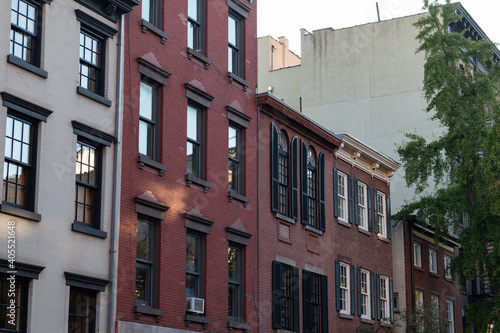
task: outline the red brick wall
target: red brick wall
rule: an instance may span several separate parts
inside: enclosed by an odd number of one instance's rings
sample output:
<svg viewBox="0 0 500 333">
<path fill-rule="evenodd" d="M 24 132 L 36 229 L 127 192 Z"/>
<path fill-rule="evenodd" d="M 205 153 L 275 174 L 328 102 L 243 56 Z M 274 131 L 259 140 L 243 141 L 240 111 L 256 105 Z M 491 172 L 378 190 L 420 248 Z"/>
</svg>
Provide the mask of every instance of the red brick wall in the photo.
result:
<svg viewBox="0 0 500 333">
<path fill-rule="evenodd" d="M 245 322 L 250 325 L 252 331 L 257 331 L 257 175 L 256 141 L 257 135 L 257 110 L 254 89 L 256 82 L 256 3 L 248 4 L 252 8 L 245 22 L 244 58 L 245 68 L 245 80 L 250 84 L 246 92 L 237 82 L 229 83 L 227 75 L 227 0 L 206 0 L 206 55 L 212 63 L 207 70 L 197 58 L 188 59 L 186 51 L 187 43 L 187 1 L 163 1 L 163 30 L 169 35 L 164 45 L 159 37 L 150 31 L 142 32 L 140 23 L 141 9 L 138 5 L 125 19 L 124 109 L 123 116 L 121 207 L 119 246 L 117 320 L 184 329 L 186 230 L 182 213 L 188 213 L 204 217 L 215 222 L 210 228 L 210 232 L 205 238 L 205 314 L 211 322 L 206 331 L 219 332 L 227 331 L 228 275 L 226 227 L 230 226 L 253 235 L 244 251 L 245 258 Z M 159 323 L 154 316 L 143 315 L 136 320 L 133 311 L 135 300 L 136 230 L 137 215 L 133 198 L 150 190 L 158 201 L 170 207 L 158 228 L 158 308 L 164 312 Z M 148 54 L 149 59 L 156 58 L 161 68 L 171 73 L 166 86 L 162 88 L 160 162 L 166 166 L 166 172 L 160 177 L 157 170 L 149 167 L 139 168 L 138 159 L 139 94 L 140 80 L 137 59 Z M 194 80 L 202 84 L 206 92 L 215 97 L 206 113 L 205 123 L 206 157 L 206 179 L 211 186 L 207 193 L 199 185 L 186 186 L 186 117 L 187 101 L 184 84 Z M 253 118 L 245 132 L 245 189 L 244 194 L 249 200 L 248 206 L 237 200 L 229 202 L 227 194 L 228 146 L 228 122 L 225 106 L 231 105 Z M 191 323 L 188 330 L 203 331 L 202 324 Z"/>
<path fill-rule="evenodd" d="M 276 111 L 272 112 L 262 110 L 260 114 L 260 131 L 259 135 L 260 145 L 260 222 L 260 327 L 262 332 L 272 332 L 272 262 L 278 255 L 294 260 L 299 271 L 300 285 L 300 328 L 303 329 L 302 291 L 302 271 L 308 264 L 321 268 L 328 279 L 328 309 L 329 332 L 352 332 L 361 324 L 359 315 L 355 315 L 352 320 L 341 318 L 335 307 L 335 269 L 334 260 L 338 259 L 345 262 L 392 278 L 392 255 L 391 244 L 378 239 L 373 232 L 369 235 L 360 232 L 355 224 L 350 227 L 339 224 L 334 216 L 333 199 L 333 167 L 390 196 L 389 186 L 383 182 L 341 160 L 334 157 L 332 144 L 328 145 L 315 134 L 297 123 L 288 121 Z M 271 171 L 270 162 L 271 122 L 275 123 L 278 129 L 285 129 L 290 140 L 295 136 L 305 141 L 307 146 L 312 145 L 315 149 L 318 156 L 320 152 L 325 151 L 325 181 L 326 231 L 322 236 L 305 229 L 300 220 L 293 224 L 280 220 L 271 210 Z M 280 223 L 289 228 L 290 240 L 286 241 L 279 237 Z M 313 240 L 317 242 L 316 248 L 309 242 Z M 300 192 L 300 175 L 299 177 L 299 194 Z"/>
</svg>

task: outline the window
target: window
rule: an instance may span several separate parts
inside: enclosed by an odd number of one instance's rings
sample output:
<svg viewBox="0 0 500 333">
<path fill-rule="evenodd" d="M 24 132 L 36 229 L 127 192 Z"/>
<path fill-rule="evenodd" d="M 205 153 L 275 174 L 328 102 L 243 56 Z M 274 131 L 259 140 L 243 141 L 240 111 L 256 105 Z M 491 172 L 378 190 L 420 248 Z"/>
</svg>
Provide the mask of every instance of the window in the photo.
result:
<svg viewBox="0 0 500 333">
<path fill-rule="evenodd" d="M 228 139 L 229 164 L 228 175 L 228 181 L 229 189 L 234 191 L 239 194 L 243 194 L 243 134 L 243 130 L 239 127 L 233 124 L 229 124 Z"/>
<path fill-rule="evenodd" d="M 228 248 L 228 280 L 229 284 L 228 289 L 228 319 L 234 321 L 243 322 L 243 293 L 244 289 L 243 278 L 243 257 L 242 248 L 231 243 Z"/>
<path fill-rule="evenodd" d="M 159 90 L 157 86 L 145 81 L 141 81 L 140 86 L 139 135 L 139 153 L 148 157 L 154 160 L 159 160 L 159 126 L 157 125 L 159 122 Z"/>
<path fill-rule="evenodd" d="M 452 277 L 450 269 L 451 261 L 451 257 L 446 255 L 444 255 L 444 264 L 445 278 L 450 279 L 452 279 Z"/>
<path fill-rule="evenodd" d="M 243 19 L 236 14 L 229 10 L 228 23 L 228 71 L 240 77 L 243 77 Z"/>
<path fill-rule="evenodd" d="M 196 233 L 188 232 L 186 240 L 186 297 L 190 297 L 203 298 L 203 274 L 204 270 L 203 265 L 204 264 L 203 257 L 203 240 L 202 236 Z"/>
<path fill-rule="evenodd" d="M 414 266 L 418 267 L 422 267 L 421 254 L 421 244 L 417 242 L 413 242 L 413 262 Z"/>
<path fill-rule="evenodd" d="M 347 194 L 348 190 L 347 183 L 347 177 L 345 174 L 338 172 L 337 175 L 337 184 L 338 206 L 338 218 L 341 220 L 347 221 L 348 211 L 348 201 Z"/>
<path fill-rule="evenodd" d="M 328 332 L 328 306 L 327 301 L 328 297 L 327 288 L 327 278 L 326 276 L 303 270 L 303 292 L 304 332 L 319 333 L 324 333 Z"/>
<path fill-rule="evenodd" d="M 340 263 L 339 266 L 340 270 L 339 274 L 340 282 L 339 280 L 340 288 L 340 312 L 348 314 L 350 311 L 350 286 L 349 269 L 349 265 L 343 264 L 345 263 Z"/>
<path fill-rule="evenodd" d="M 418 332 L 423 332 L 424 326 L 424 315 L 423 310 L 424 312 L 423 295 L 423 291 L 419 290 L 415 290 L 415 302 L 416 316 L 414 320 L 415 320 L 416 330 Z"/>
<path fill-rule="evenodd" d="M 314 151 L 310 146 L 307 150 L 307 207 L 308 213 L 307 224 L 316 227 L 317 216 L 316 201 L 316 186 L 317 182 L 316 175 L 316 160 Z"/>
<path fill-rule="evenodd" d="M 4 201 L 19 207 L 32 211 L 34 207 L 34 187 L 36 147 L 35 141 L 37 124 L 31 120 L 8 113 L 6 121 L 6 135 L 3 186 L 3 197 Z"/>
<path fill-rule="evenodd" d="M 336 282 L 335 280 L 336 292 L 336 310 L 343 314 L 354 315 L 355 313 L 355 267 L 341 262 L 339 260 L 335 260 L 335 274 Z M 359 270 L 358 275 L 359 277 Z"/>
<path fill-rule="evenodd" d="M 434 332 L 439 332 L 440 323 L 439 320 L 440 315 L 439 314 L 439 298 L 437 295 L 431 294 L 432 317 L 432 325 Z"/>
<path fill-rule="evenodd" d="M 297 268 L 273 260 L 273 329 L 282 329 L 297 332 L 299 331 L 299 301 L 298 270 Z"/>
<path fill-rule="evenodd" d="M 324 182 L 324 174 L 325 152 L 320 152 L 318 162 L 316 165 L 316 155 L 312 146 L 306 147 L 305 141 L 301 140 L 301 179 L 302 201 L 301 205 L 302 209 L 302 223 L 312 227 L 321 231 L 325 231 L 325 204 L 324 200 L 325 196 Z"/>
<path fill-rule="evenodd" d="M 70 289 L 69 309 L 68 328 L 68 333 L 95 333 L 96 303 L 96 292 L 84 289 L 72 287 Z"/>
<path fill-rule="evenodd" d="M 81 22 L 79 55 L 80 59 L 79 66 L 79 85 L 77 92 L 107 106 L 111 106 L 111 101 L 103 97 L 105 85 L 105 66 L 104 68 L 106 53 L 106 38 L 111 38 L 117 33 L 116 29 L 106 25 L 83 11 L 76 9 L 77 19 Z"/>
<path fill-rule="evenodd" d="M 161 28 L 161 0 L 143 0 L 142 3 L 142 19 L 143 19 L 149 22 L 154 26 L 158 28 Z"/>
<path fill-rule="evenodd" d="M 87 224 L 95 228 L 99 228 L 99 223 L 100 183 L 100 167 L 101 161 L 100 154 L 100 150 L 86 142 L 78 141 L 76 148 L 76 182 L 75 215 L 75 221 Z"/>
<path fill-rule="evenodd" d="M 204 17 L 204 0 L 188 0 L 188 47 L 196 51 L 204 52 L 204 25 L 203 21 Z"/>
<path fill-rule="evenodd" d="M 446 301 L 447 311 L 447 317 L 448 329 L 448 333 L 453 333 L 455 332 L 454 327 L 454 303 L 452 300 L 448 300 Z"/>
<path fill-rule="evenodd" d="M 2 314 L 0 317 L 0 332 L 26 332 L 27 328 L 28 294 L 28 289 L 29 287 L 28 280 L 16 275 L 15 282 L 15 295 L 13 298 L 9 296 L 11 287 L 11 280 L 7 279 L 11 276 L 9 275 L 0 274 L 0 313 Z M 15 312 L 16 316 L 14 321 L 11 321 L 11 319 L 8 315 L 10 312 L 9 308 L 11 299 L 15 299 Z"/>
<path fill-rule="evenodd" d="M 155 307 L 156 283 L 156 229 L 156 223 L 147 219 L 140 217 L 137 222 L 136 264 L 136 282 L 135 297 L 137 305 L 144 306 Z"/>
<path fill-rule="evenodd" d="M 203 179 L 204 177 L 203 171 L 204 163 L 204 154 L 203 121 L 203 111 L 199 108 L 192 105 L 188 105 L 187 110 L 187 172 L 198 178 Z"/>
<path fill-rule="evenodd" d="M 370 306 L 370 272 L 362 269 L 358 269 L 358 277 L 359 285 L 358 289 L 359 295 L 359 305 L 360 309 L 359 313 L 361 317 L 366 319 L 370 319 L 370 315 L 371 311 Z"/>
<path fill-rule="evenodd" d="M 383 237 L 387 237 L 387 228 L 386 211 L 385 194 L 382 193 L 378 191 L 374 191 L 375 193 L 375 215 L 376 221 L 375 221 L 377 229 L 378 229 L 378 234 Z"/>
<path fill-rule="evenodd" d="M 382 276 L 380 276 L 380 283 L 379 287 L 380 297 L 380 314 L 381 320 L 386 321 L 391 318 L 391 314 L 389 309 L 390 303 L 389 305 L 390 300 L 392 297 L 392 293 L 389 289 L 389 278 Z"/>
<path fill-rule="evenodd" d="M 355 183 L 357 183 L 357 194 L 355 199 L 357 199 L 357 203 L 356 207 L 357 211 L 357 223 L 361 229 L 368 230 L 367 205 L 367 186 L 364 184 L 356 180 Z"/>
<path fill-rule="evenodd" d="M 429 269 L 431 273 L 437 273 L 437 263 L 436 250 L 432 249 L 429 249 Z"/>
<path fill-rule="evenodd" d="M 278 212 L 283 215 L 288 216 L 289 206 L 289 190 L 288 186 L 289 180 L 289 173 L 288 175 L 289 166 L 288 139 L 284 131 L 280 129 L 278 136 L 278 199 Z"/>
</svg>

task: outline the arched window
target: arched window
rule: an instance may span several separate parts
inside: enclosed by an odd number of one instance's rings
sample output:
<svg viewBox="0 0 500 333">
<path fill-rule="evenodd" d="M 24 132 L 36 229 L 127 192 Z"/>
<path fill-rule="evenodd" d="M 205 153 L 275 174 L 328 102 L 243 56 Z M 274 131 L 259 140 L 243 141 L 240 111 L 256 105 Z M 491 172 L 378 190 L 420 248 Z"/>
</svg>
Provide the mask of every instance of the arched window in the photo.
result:
<svg viewBox="0 0 500 333">
<path fill-rule="evenodd" d="M 314 151 L 312 147 L 307 148 L 307 201 L 308 215 L 307 224 L 317 227 L 316 224 L 317 218 L 316 220 L 317 212 L 316 208 L 317 206 L 316 202 L 317 194 L 317 186 L 316 159 Z"/>
<path fill-rule="evenodd" d="M 289 150 L 288 139 L 286 134 L 284 130 L 280 130 L 278 134 L 278 179 L 279 185 L 278 194 L 279 192 L 278 209 L 279 213 L 288 216 L 289 210 Z"/>
</svg>

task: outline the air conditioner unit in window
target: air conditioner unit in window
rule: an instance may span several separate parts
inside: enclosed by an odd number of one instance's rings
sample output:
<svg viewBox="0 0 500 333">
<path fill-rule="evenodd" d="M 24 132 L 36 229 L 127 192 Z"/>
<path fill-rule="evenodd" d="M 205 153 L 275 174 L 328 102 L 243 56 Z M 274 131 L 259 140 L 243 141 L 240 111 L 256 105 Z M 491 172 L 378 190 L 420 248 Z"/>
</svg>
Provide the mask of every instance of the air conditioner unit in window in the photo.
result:
<svg viewBox="0 0 500 333">
<path fill-rule="evenodd" d="M 190 298 L 186 298 L 186 311 L 188 312 L 201 314 L 204 313 L 204 299 L 192 297 L 188 297 Z"/>
</svg>

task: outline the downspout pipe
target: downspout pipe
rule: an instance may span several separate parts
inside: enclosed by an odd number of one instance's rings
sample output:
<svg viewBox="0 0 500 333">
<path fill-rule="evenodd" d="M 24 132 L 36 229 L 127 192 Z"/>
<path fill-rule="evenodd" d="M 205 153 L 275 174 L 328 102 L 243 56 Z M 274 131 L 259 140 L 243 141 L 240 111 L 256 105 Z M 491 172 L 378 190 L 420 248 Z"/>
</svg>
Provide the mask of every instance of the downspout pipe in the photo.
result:
<svg viewBox="0 0 500 333">
<path fill-rule="evenodd" d="M 113 333 L 116 313 L 116 292 L 117 288 L 116 279 L 116 266 L 117 246 L 116 241 L 118 237 L 120 197 L 121 157 L 121 146 L 122 124 L 121 117 L 123 105 L 122 103 L 123 75 L 123 65 L 124 58 L 123 54 L 124 42 L 124 14 L 119 19 L 119 26 L 117 50 L 116 94 L 115 111 L 115 131 L 116 141 L 114 145 L 113 160 L 112 210 L 111 217 L 110 243 L 109 256 L 109 279 L 110 283 L 108 291 L 109 298 L 108 301 L 107 333 Z"/>
</svg>

